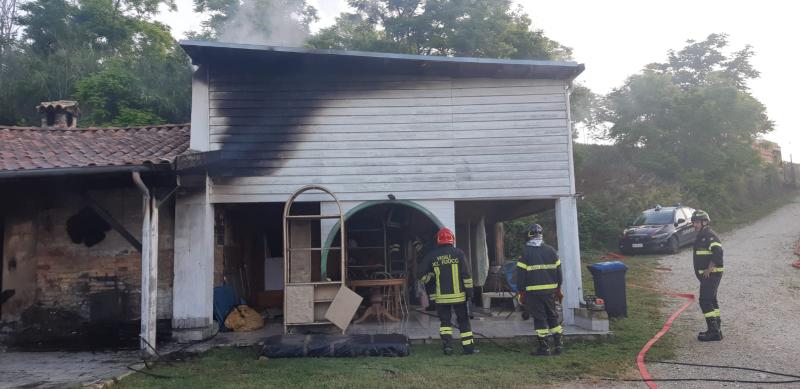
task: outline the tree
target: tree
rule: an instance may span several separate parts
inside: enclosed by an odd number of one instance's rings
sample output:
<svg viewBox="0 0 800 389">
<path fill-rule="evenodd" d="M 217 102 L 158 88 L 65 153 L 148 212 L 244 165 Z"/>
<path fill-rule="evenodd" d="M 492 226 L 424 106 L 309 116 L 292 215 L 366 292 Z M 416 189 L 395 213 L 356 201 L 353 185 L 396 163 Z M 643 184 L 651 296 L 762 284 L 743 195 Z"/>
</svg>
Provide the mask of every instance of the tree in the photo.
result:
<svg viewBox="0 0 800 389">
<path fill-rule="evenodd" d="M 531 20 L 521 7 L 512 10 L 510 0 L 350 0 L 348 4 L 355 9 L 356 13 L 343 13 L 333 26 L 323 29 L 307 43 L 311 47 L 370 51 L 377 48 L 389 52 L 431 55 L 502 58 L 545 59 L 567 59 L 571 54 L 571 50 L 546 37 L 542 31 L 531 28 Z"/>
<path fill-rule="evenodd" d="M 309 34 L 309 24 L 318 19 L 315 8 L 307 4 L 305 0 L 194 0 L 196 12 L 209 14 L 209 19 L 202 23 L 203 31 L 190 34 L 193 39 L 219 40 L 227 42 L 295 46 L 301 46 Z"/>
<path fill-rule="evenodd" d="M 2 55 L 14 41 L 19 27 L 16 23 L 18 8 L 18 4 L 17 0 L 0 0 L 0 60 L 2 60 Z"/>
<path fill-rule="evenodd" d="M 759 75 L 749 62 L 752 52 L 749 47 L 731 54 L 724 54 L 728 39 L 722 34 L 712 34 L 703 42 L 688 41 L 685 49 L 669 53 L 667 62 L 650 64 L 641 73 L 629 77 L 624 85 L 607 96 L 607 120 L 612 123 L 607 135 L 619 145 L 629 150 L 635 150 L 641 164 L 663 177 L 681 181 L 701 199 L 723 207 L 725 202 L 719 194 L 736 192 L 720 188 L 741 186 L 747 175 L 759 167 L 760 163 L 752 145 L 753 139 L 772 130 L 772 122 L 768 119 L 765 107 L 747 90 L 747 81 Z"/>
<path fill-rule="evenodd" d="M 7 87 L 14 91 L 7 94 L 0 92 L 0 107 L 15 107 L 0 115 L 5 123 L 36 123 L 36 115 L 31 108 L 40 101 L 63 99 L 78 99 L 85 117 L 79 123 L 89 125 L 124 125 L 160 123 L 164 121 L 185 122 L 189 118 L 191 68 L 188 59 L 171 36 L 167 26 L 150 20 L 161 4 L 174 8 L 174 0 L 32 0 L 21 5 L 22 15 L 17 19 L 22 29 L 21 37 L 16 41 L 14 61 L 15 81 Z"/>
</svg>

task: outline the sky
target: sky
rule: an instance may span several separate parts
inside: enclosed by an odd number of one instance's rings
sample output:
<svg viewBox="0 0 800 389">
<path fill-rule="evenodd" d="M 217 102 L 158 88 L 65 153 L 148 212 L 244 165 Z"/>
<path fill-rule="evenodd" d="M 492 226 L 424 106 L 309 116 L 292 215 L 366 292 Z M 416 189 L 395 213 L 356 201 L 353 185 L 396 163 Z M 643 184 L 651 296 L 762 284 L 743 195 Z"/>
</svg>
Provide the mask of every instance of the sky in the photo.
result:
<svg viewBox="0 0 800 389">
<path fill-rule="evenodd" d="M 586 0 L 558 1 L 516 0 L 532 18 L 534 28 L 543 30 L 546 36 L 572 48 L 574 60 L 585 64 L 586 70 L 577 79 L 596 93 L 604 94 L 622 85 L 627 77 L 638 72 L 648 63 L 665 61 L 668 50 L 680 50 L 689 38 L 700 42 L 712 33 L 725 33 L 729 35 L 731 49 L 738 50 L 749 44 L 756 51 L 751 63 L 761 72 L 761 77 L 750 82 L 751 93 L 766 106 L 768 115 L 775 123 L 775 130 L 764 138 L 780 143 L 785 160 L 800 161 L 800 121 L 795 114 L 798 99 L 794 96 L 800 89 L 800 51 L 793 46 L 800 33 L 800 24 L 797 20 L 800 5 L 790 1 L 764 0 L 758 2 L 735 0 L 672 0 L 668 2 L 621 0 Z M 201 16 L 192 13 L 192 0 L 177 0 L 178 12 L 162 12 L 158 19 L 171 26 L 176 38 L 182 38 L 185 31 L 199 29 Z M 314 31 L 334 23 L 336 15 L 347 9 L 346 0 L 308 0 L 318 11 L 321 21 L 311 26 Z"/>
</svg>

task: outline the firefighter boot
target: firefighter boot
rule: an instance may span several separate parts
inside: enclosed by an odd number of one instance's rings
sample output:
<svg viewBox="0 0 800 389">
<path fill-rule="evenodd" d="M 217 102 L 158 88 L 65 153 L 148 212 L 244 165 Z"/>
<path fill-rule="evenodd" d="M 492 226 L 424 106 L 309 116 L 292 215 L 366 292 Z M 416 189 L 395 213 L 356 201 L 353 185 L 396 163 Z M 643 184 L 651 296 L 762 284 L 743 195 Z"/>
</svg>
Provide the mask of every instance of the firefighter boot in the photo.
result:
<svg viewBox="0 0 800 389">
<path fill-rule="evenodd" d="M 698 340 L 703 342 L 710 341 L 718 341 L 722 340 L 722 335 L 719 330 L 719 326 L 716 318 L 710 317 L 712 318 L 706 318 L 707 325 L 708 327 L 708 331 L 704 333 L 698 334 Z"/>
<path fill-rule="evenodd" d="M 553 339 L 553 354 L 557 355 L 562 353 L 563 349 L 563 335 L 560 333 L 556 333 L 552 335 Z"/>
<path fill-rule="evenodd" d="M 453 348 L 451 344 L 452 336 L 448 335 L 442 335 L 443 351 L 445 355 L 452 355 L 453 353 Z"/>
<path fill-rule="evenodd" d="M 549 341 L 549 337 L 537 337 L 537 349 L 531 352 L 532 355 L 543 356 L 547 356 L 551 355 Z"/>
<path fill-rule="evenodd" d="M 699 332 L 698 335 L 698 341 L 701 337 L 705 337 L 710 330 L 711 329 L 709 320 L 707 317 L 706 321 L 707 325 L 707 330 Z"/>
<path fill-rule="evenodd" d="M 702 331 L 698 333 L 698 340 L 702 337 L 704 337 L 710 332 L 712 327 L 712 323 L 713 323 L 715 318 L 711 317 L 712 318 L 706 318 L 707 329 L 706 331 Z"/>
<path fill-rule="evenodd" d="M 477 353 L 478 353 L 478 351 L 474 346 L 474 344 L 469 344 L 471 345 L 467 345 L 463 346 L 463 354 L 466 355 L 471 355 Z"/>
</svg>

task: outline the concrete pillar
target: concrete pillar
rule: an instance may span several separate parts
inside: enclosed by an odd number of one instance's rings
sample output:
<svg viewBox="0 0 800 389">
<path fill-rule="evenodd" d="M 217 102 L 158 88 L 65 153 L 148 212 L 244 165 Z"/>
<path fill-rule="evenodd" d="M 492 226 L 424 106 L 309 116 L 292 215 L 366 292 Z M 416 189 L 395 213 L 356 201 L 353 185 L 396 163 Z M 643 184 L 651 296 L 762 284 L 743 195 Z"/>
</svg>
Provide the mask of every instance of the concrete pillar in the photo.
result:
<svg viewBox="0 0 800 389">
<path fill-rule="evenodd" d="M 214 211 L 209 199 L 206 181 L 206 186 L 189 189 L 189 193 L 179 194 L 176 200 L 175 221 L 173 307 L 173 338 L 180 342 L 185 342 L 209 338 L 213 332 L 213 289 L 214 267 Z"/>
<path fill-rule="evenodd" d="M 153 356 L 156 352 L 157 305 L 158 255 L 158 223 L 159 215 L 155 197 L 146 194 L 143 198 L 143 223 L 141 269 L 141 314 L 140 349 L 145 356 Z"/>
<path fill-rule="evenodd" d="M 579 233 L 577 217 L 577 206 L 575 197 L 561 197 L 556 200 L 556 222 L 558 238 L 558 249 L 561 262 L 563 281 L 562 290 L 564 297 L 562 304 L 563 308 L 564 323 L 570 325 L 575 323 L 573 310 L 578 308 L 583 295 L 581 276 L 580 249 L 579 244 Z"/>
</svg>

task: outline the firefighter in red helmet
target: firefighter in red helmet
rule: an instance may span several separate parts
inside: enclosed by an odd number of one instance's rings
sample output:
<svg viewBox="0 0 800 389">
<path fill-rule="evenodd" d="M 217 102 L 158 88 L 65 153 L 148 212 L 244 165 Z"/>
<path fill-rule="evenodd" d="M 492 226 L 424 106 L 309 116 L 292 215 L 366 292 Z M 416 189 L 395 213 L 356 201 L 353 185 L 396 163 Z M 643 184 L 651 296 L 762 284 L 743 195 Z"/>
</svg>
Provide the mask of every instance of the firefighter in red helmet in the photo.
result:
<svg viewBox="0 0 800 389">
<path fill-rule="evenodd" d="M 439 230 L 436 237 L 438 247 L 427 254 L 423 260 L 424 266 L 421 280 L 425 285 L 433 279 L 435 283 L 436 312 L 441 321 L 440 334 L 443 344 L 443 350 L 446 355 L 452 354 L 453 350 L 451 343 L 453 339 L 452 312 L 455 311 L 460 334 L 460 338 L 464 354 L 472 354 L 476 352 L 473 335 L 469 320 L 467 306 L 468 300 L 471 300 L 473 292 L 473 281 L 470 274 L 469 266 L 463 251 L 455 247 L 455 237 L 452 231 L 446 227 Z"/>
</svg>

